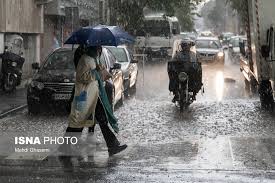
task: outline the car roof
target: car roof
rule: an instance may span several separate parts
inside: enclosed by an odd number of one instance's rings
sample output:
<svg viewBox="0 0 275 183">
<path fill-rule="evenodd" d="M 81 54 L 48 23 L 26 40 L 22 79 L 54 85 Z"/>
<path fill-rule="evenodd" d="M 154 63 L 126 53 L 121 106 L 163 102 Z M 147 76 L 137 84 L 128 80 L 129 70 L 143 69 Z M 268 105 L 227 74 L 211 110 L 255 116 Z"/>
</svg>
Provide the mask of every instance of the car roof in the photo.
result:
<svg viewBox="0 0 275 183">
<path fill-rule="evenodd" d="M 218 41 L 219 39 L 216 37 L 199 37 L 195 40 L 214 40 Z"/>
<path fill-rule="evenodd" d="M 120 45 L 118 46 L 103 46 L 106 48 L 119 48 L 122 49 L 120 48 L 126 49 L 128 47 L 124 45 Z"/>
</svg>

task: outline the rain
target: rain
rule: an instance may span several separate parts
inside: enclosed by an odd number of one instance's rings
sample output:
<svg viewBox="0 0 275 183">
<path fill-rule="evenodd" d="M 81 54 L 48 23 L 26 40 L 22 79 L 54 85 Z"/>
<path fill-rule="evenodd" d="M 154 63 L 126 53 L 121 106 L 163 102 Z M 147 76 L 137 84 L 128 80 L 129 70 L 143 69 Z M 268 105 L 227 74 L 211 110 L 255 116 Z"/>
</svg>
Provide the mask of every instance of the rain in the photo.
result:
<svg viewBox="0 0 275 183">
<path fill-rule="evenodd" d="M 0 182 L 51 182 L 55 183 L 80 182 L 186 182 L 270 183 L 275 181 L 275 110 L 274 106 L 275 80 L 274 60 L 275 54 L 274 12 L 272 8 L 275 4 L 272 0 L 259 1 L 255 0 L 238 1 L 234 0 L 181 0 L 159 1 L 133 0 L 129 1 L 115 0 L 83 0 L 79 1 L 45 0 L 34 1 L 30 0 L 1 0 L 0 9 L 0 61 Z M 89 72 L 91 80 L 97 88 L 87 89 L 89 84 L 85 83 L 85 93 L 98 91 L 97 97 L 103 108 L 100 113 L 104 114 L 107 125 L 117 139 L 118 145 L 110 147 L 105 133 L 99 117 L 95 114 L 96 123 L 94 132 L 90 132 L 91 125 L 84 125 L 80 133 L 69 129 L 79 129 L 72 126 L 72 119 L 81 116 L 84 104 L 76 100 L 84 93 L 78 92 L 81 81 L 79 75 L 82 62 L 88 58 L 94 61 L 95 69 Z M 48 139 L 61 139 L 67 136 L 77 138 L 77 143 L 67 143 L 70 152 L 61 150 L 64 145 Z M 119 130 L 117 134 L 108 114 L 110 111 L 114 114 Z M 99 112 L 97 104 L 95 110 L 86 118 L 86 122 L 93 120 L 92 115 Z M 92 48 L 96 48 L 96 57 L 88 51 Z M 104 69 L 111 75 L 106 79 L 102 71 Z M 75 61 L 78 49 L 82 55 Z M 21 17 L 16 19 L 20 12 Z"/>
</svg>

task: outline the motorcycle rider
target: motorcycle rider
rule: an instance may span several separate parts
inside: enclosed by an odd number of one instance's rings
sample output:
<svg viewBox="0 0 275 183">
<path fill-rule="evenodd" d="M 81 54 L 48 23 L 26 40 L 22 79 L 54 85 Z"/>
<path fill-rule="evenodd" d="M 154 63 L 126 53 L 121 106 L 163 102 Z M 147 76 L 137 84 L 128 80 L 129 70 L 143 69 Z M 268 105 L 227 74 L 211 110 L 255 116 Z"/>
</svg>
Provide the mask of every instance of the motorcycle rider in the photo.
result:
<svg viewBox="0 0 275 183">
<path fill-rule="evenodd" d="M 192 70 L 196 71 L 195 72 L 192 78 L 195 78 L 193 82 L 192 79 L 190 85 L 191 85 L 190 89 L 196 94 L 200 89 L 202 85 L 201 78 L 201 67 L 198 63 L 197 61 L 196 52 L 192 50 L 192 47 L 196 44 L 190 39 L 184 39 L 182 40 L 176 40 L 174 43 L 174 52 L 172 58 L 172 59 L 168 64 L 169 85 L 169 91 L 174 93 L 174 97 L 172 101 L 174 104 L 178 99 L 179 98 L 177 90 L 178 90 L 178 81 L 177 68 L 176 64 L 173 64 L 173 62 L 179 62 L 177 61 L 184 62 L 189 62 L 193 63 L 192 66 Z M 191 68 L 190 71 L 188 72 L 191 72 Z"/>
</svg>

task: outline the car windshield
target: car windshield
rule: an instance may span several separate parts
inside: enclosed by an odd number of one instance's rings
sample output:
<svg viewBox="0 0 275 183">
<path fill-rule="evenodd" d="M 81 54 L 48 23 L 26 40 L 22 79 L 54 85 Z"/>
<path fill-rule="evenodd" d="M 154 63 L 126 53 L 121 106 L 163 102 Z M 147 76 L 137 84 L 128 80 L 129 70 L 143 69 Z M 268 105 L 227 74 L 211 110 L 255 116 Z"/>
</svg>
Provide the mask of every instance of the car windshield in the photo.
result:
<svg viewBox="0 0 275 183">
<path fill-rule="evenodd" d="M 221 46 L 219 42 L 215 40 L 197 40 L 196 43 L 196 47 L 199 48 L 204 48 L 213 49 L 217 49 L 221 48 Z"/>
<path fill-rule="evenodd" d="M 145 29 L 147 33 L 148 33 L 152 36 L 168 36 L 170 32 L 170 29 L 169 22 L 165 20 L 147 20 L 145 23 Z"/>
<path fill-rule="evenodd" d="M 74 65 L 73 60 L 74 55 L 72 51 L 57 51 L 50 55 L 46 61 L 45 65 L 43 66 L 43 70 L 69 70 L 74 69 Z"/>
<path fill-rule="evenodd" d="M 123 63 L 128 62 L 127 56 L 125 50 L 123 48 L 109 47 L 108 49 L 111 51 L 118 61 L 118 62 Z"/>
</svg>

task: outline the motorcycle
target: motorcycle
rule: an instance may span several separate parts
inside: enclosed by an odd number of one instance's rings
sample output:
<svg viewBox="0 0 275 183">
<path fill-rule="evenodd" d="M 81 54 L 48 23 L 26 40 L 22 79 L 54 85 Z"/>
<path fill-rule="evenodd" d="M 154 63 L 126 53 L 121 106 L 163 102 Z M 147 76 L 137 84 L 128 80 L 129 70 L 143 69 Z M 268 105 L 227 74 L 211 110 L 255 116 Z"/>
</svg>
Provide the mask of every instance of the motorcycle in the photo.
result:
<svg viewBox="0 0 275 183">
<path fill-rule="evenodd" d="M 196 96 L 198 92 L 202 89 L 203 84 L 202 83 L 202 70 L 201 63 L 197 61 L 196 51 L 194 47 L 195 45 L 193 41 L 184 39 L 186 40 L 176 40 L 174 43 L 173 53 L 172 60 L 168 62 L 168 73 L 170 81 L 169 86 L 169 90 L 173 92 L 174 96 L 173 102 L 179 105 L 181 111 L 186 109 L 196 100 Z"/>
<path fill-rule="evenodd" d="M 197 94 L 201 89 L 203 85 L 201 81 L 202 74 L 201 65 L 200 63 L 184 62 L 179 61 L 175 62 L 172 62 L 168 63 L 169 67 L 173 70 L 170 78 L 174 80 L 175 85 L 173 90 L 174 96 L 175 94 L 174 100 L 173 102 L 177 103 L 179 106 L 181 111 L 185 110 L 186 109 L 196 100 L 196 96 Z"/>
<path fill-rule="evenodd" d="M 17 88 L 15 87 L 21 84 L 22 74 L 22 68 L 25 61 L 26 60 L 22 57 L 16 54 L 9 51 L 5 51 L 1 56 L 2 60 L 1 74 L 0 79 L 0 85 L 4 92 L 10 93 L 12 92 Z"/>
</svg>

